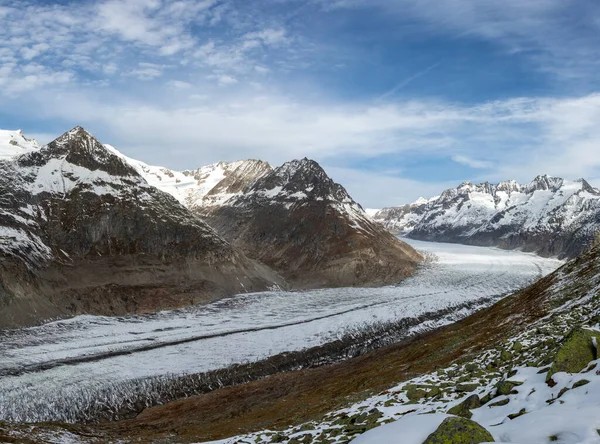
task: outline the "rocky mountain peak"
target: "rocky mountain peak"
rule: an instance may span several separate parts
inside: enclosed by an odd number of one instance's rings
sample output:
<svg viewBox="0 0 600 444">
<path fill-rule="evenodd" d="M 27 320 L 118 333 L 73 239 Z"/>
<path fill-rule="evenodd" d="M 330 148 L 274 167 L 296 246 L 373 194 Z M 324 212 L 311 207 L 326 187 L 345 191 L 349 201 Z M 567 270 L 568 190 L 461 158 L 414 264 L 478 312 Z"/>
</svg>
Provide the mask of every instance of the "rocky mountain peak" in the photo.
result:
<svg viewBox="0 0 600 444">
<path fill-rule="evenodd" d="M 108 149 L 101 143 L 90 133 L 81 126 L 77 126 L 51 142 L 29 159 L 24 159 L 23 162 L 31 161 L 39 165 L 47 163 L 51 159 L 64 158 L 65 161 L 73 165 L 79 166 L 91 171 L 103 171 L 113 176 L 138 176 L 137 171 L 121 158 Z"/>
<path fill-rule="evenodd" d="M 271 198 L 278 196 L 283 197 L 288 197 L 292 195 L 314 199 L 332 200 L 353 202 L 344 188 L 340 185 L 334 182 L 317 162 L 311 159 L 303 158 L 304 159 L 294 160 L 285 163 L 258 181 L 252 188 L 253 191 L 262 193 Z"/>
<path fill-rule="evenodd" d="M 516 192 L 520 191 L 521 187 L 517 181 L 513 180 L 509 180 L 507 181 L 503 181 L 499 182 L 496 188 L 497 191 L 502 191 L 508 193 Z"/>
<path fill-rule="evenodd" d="M 581 178 L 574 181 L 582 184 L 582 191 L 588 192 L 588 193 L 596 195 L 600 195 L 600 190 L 594 187 L 590 184 L 585 180 L 585 179 Z"/>
<path fill-rule="evenodd" d="M 554 192 L 558 191 L 562 186 L 565 181 L 561 178 L 553 177 L 545 174 L 536 176 L 530 184 L 526 186 L 525 192 L 530 193 L 535 191 L 548 190 Z"/>
</svg>

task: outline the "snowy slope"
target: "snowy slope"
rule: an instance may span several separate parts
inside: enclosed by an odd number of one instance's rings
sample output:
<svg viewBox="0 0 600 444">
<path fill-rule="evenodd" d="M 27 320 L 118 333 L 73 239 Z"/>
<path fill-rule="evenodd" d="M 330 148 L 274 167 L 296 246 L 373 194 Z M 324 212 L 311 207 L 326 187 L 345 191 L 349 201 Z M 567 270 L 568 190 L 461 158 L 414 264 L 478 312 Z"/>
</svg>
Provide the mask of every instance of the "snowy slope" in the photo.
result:
<svg viewBox="0 0 600 444">
<path fill-rule="evenodd" d="M 233 162 L 223 162 L 201 167 L 195 170 L 176 171 L 160 166 L 152 166 L 124 155 L 111 145 L 104 145 L 108 150 L 125 160 L 131 166 L 151 185 L 173 196 L 182 204 L 191 209 L 207 207 L 222 204 L 243 191 L 244 187 L 250 185 L 265 174 L 271 171 L 271 167 L 265 162 L 251 159 Z"/>
<path fill-rule="evenodd" d="M 5 159 L 29 152 L 34 151 L 40 148 L 35 140 L 25 138 L 21 130 L 14 131 L 0 130 L 0 159 Z"/>
<path fill-rule="evenodd" d="M 495 245 L 507 248 L 520 248 L 546 255 L 557 255 L 567 257 L 574 257 L 590 245 L 600 227 L 600 192 L 582 179 L 571 181 L 548 176 L 538 176 L 529 184 L 521 185 L 514 181 L 474 184 L 467 182 L 454 189 L 448 189 L 439 196 L 428 200 L 421 199 L 413 204 L 380 210 L 373 218 L 390 230 L 416 239 L 466 243 L 477 245 Z"/>
</svg>

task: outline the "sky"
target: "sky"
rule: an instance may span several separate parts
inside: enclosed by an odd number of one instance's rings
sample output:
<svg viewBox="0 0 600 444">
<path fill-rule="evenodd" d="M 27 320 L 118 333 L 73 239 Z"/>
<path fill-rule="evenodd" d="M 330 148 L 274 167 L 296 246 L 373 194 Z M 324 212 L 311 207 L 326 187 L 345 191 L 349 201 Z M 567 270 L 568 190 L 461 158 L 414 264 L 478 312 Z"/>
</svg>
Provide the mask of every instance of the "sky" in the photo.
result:
<svg viewBox="0 0 600 444">
<path fill-rule="evenodd" d="M 132 158 L 182 171 L 216 162 L 256 158 L 278 165 L 293 158 L 313 157 L 365 207 L 376 208 L 407 203 L 469 180 L 476 182 L 514 179 L 527 183 L 540 173 L 572 179 L 583 177 L 600 186 L 600 1 L 594 0 L 247 0 L 0 0 L 0 129 L 19 130 L 45 144 L 77 124 Z"/>
</svg>

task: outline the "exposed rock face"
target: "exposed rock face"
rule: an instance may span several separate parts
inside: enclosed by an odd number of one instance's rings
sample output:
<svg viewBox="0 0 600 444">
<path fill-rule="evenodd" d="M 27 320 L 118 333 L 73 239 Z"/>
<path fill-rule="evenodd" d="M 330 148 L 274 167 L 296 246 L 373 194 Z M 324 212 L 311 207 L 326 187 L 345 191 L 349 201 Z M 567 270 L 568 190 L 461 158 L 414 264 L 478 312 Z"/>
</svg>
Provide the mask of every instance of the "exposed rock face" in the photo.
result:
<svg viewBox="0 0 600 444">
<path fill-rule="evenodd" d="M 359 205 L 354 202 L 342 186 L 333 182 L 316 162 L 306 159 L 289 162 L 254 181 L 239 194 L 233 196 L 218 206 L 196 208 L 197 212 L 224 237 L 253 257 L 280 271 L 290 283 L 296 288 L 336 286 L 373 285 L 397 282 L 412 273 L 421 258 L 418 253 L 370 220 Z"/>
<path fill-rule="evenodd" d="M 87 313 L 111 315 L 155 310 L 186 305 L 240 292 L 263 290 L 273 285 L 283 285 L 283 280 L 269 268 L 250 259 L 223 239 L 171 196 L 149 185 L 131 165 L 105 147 L 82 128 L 77 127 L 41 149 L 32 149 L 21 155 L 0 160 L 0 328 L 33 323 L 51 317 Z"/>
<path fill-rule="evenodd" d="M 591 246 L 600 227 L 600 191 L 582 179 L 570 182 L 560 178 L 539 175 L 529 184 L 521 185 L 514 181 L 501 182 L 497 184 L 484 183 L 475 185 L 467 182 L 454 189 L 445 190 L 439 197 L 428 200 L 421 200 L 409 205 L 379 211 L 373 218 L 390 230 L 415 239 L 446 242 L 453 242 L 485 246 L 496 246 L 509 249 L 517 248 L 548 256 L 554 255 L 567 258 L 574 257 Z"/>
</svg>

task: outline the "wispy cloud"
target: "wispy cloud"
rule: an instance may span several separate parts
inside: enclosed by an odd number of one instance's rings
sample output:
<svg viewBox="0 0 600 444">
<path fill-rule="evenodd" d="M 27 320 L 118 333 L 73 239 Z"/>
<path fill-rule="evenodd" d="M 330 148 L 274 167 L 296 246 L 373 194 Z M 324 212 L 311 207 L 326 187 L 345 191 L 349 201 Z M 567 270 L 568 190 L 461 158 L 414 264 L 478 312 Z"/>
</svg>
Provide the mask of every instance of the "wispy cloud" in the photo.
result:
<svg viewBox="0 0 600 444">
<path fill-rule="evenodd" d="M 388 99 L 415 80 L 425 75 L 432 70 L 437 67 L 443 62 L 441 60 L 420 71 L 396 84 L 395 86 L 380 96 L 379 95 L 379 100 L 384 100 Z"/>
<path fill-rule="evenodd" d="M 454 162 L 468 166 L 472 168 L 479 169 L 489 169 L 493 167 L 493 163 L 486 161 L 471 158 L 467 156 L 461 155 L 453 155 L 451 158 Z"/>
</svg>

